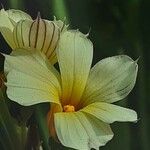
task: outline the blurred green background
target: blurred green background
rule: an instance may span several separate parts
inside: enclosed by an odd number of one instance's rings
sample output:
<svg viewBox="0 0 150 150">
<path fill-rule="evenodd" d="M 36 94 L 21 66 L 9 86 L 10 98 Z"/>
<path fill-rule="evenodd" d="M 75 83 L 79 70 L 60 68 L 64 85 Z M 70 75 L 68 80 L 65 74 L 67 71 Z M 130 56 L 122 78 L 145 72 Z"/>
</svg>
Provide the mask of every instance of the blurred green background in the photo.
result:
<svg viewBox="0 0 150 150">
<path fill-rule="evenodd" d="M 93 64 L 105 57 L 121 54 L 126 54 L 135 59 L 140 58 L 138 62 L 139 66 L 138 79 L 135 87 L 126 99 L 118 102 L 119 105 L 131 108 L 138 112 L 139 121 L 136 123 L 116 123 L 112 124 L 112 128 L 115 134 L 114 139 L 105 146 L 100 149 L 103 150 L 150 150 L 150 0 L 0 0 L 0 3 L 7 9 L 11 8 L 20 9 L 30 14 L 34 19 L 40 10 L 42 18 L 53 20 L 53 16 L 62 19 L 66 16 L 66 21 L 70 24 L 70 28 L 74 29 L 78 28 L 81 32 L 86 33 L 91 32 L 89 37 L 92 41 L 94 45 L 94 59 Z M 10 52 L 9 46 L 5 42 L 1 35 L 0 38 L 0 50 L 6 53 Z M 0 58 L 1 69 L 2 67 L 2 58 Z"/>
</svg>

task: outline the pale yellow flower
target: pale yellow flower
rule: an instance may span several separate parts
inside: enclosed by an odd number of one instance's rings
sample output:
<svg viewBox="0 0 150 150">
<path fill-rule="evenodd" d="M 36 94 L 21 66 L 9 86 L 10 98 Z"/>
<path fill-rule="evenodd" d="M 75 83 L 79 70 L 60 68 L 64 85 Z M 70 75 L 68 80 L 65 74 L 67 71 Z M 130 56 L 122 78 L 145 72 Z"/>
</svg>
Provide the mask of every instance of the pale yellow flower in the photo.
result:
<svg viewBox="0 0 150 150">
<path fill-rule="evenodd" d="M 14 40 L 13 33 L 13 31 L 18 21 L 19 22 L 20 20 L 29 19 L 27 20 L 32 20 L 32 18 L 27 14 L 19 10 L 17 10 L 11 9 L 6 11 L 3 9 L 1 9 L 0 12 L 0 31 L 7 42 L 11 47 L 13 49 L 17 48 L 16 47 Z"/>
<path fill-rule="evenodd" d="M 66 29 L 66 26 L 62 21 L 58 20 L 51 21 L 43 19 L 40 18 L 40 15 L 38 15 L 36 20 L 32 20 L 32 19 L 29 15 L 24 12 L 17 10 L 11 9 L 6 11 L 2 8 L 0 11 L 0 31 L 7 42 L 13 50 L 15 50 L 19 48 L 22 48 L 34 50 L 39 50 L 46 55 L 50 62 L 53 64 L 57 62 L 55 50 L 56 50 L 60 35 L 60 32 L 64 29 Z"/>
<path fill-rule="evenodd" d="M 5 72 L 7 75 L 7 94 L 10 99 L 22 105 L 28 106 L 31 105 L 44 102 L 51 102 L 51 108 L 48 117 L 48 121 L 51 135 L 58 140 L 65 146 L 81 150 L 89 150 L 92 148 L 99 149 L 99 147 L 104 145 L 113 138 L 113 133 L 109 124 L 110 124 L 116 121 L 121 121 L 123 122 L 128 121 L 133 122 L 137 120 L 137 115 L 135 111 L 112 104 L 110 104 L 126 97 L 135 85 L 138 67 L 136 61 L 134 61 L 129 57 L 125 55 L 120 55 L 104 59 L 99 62 L 93 67 L 91 68 L 93 53 L 93 46 L 90 40 L 83 34 L 78 31 L 66 31 L 61 35 L 57 51 L 58 62 L 60 69 L 60 73 L 48 62 L 44 55 L 40 53 L 40 51 L 33 52 L 21 49 L 13 52 L 10 56 L 8 55 L 5 56 Z"/>
</svg>

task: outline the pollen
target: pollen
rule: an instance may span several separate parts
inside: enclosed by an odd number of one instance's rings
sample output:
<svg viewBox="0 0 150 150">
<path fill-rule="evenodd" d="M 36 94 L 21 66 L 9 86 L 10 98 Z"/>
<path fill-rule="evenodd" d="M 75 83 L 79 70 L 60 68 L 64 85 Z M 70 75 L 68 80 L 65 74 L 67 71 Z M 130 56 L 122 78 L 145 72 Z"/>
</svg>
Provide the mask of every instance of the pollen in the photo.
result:
<svg viewBox="0 0 150 150">
<path fill-rule="evenodd" d="M 64 112 L 75 112 L 75 107 L 72 105 L 65 105 L 63 108 Z"/>
</svg>

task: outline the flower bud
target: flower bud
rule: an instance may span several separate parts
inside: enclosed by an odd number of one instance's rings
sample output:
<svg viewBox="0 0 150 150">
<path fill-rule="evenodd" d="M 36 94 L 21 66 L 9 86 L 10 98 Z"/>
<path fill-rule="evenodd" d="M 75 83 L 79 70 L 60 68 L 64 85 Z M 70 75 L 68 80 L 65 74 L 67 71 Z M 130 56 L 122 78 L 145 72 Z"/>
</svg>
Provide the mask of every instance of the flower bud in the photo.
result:
<svg viewBox="0 0 150 150">
<path fill-rule="evenodd" d="M 55 63 L 56 55 L 55 50 L 57 46 L 59 40 L 60 34 L 60 30 L 59 28 L 54 22 L 42 19 L 41 19 L 39 15 L 38 15 L 37 19 L 32 21 L 33 20 L 21 20 L 16 26 L 13 32 L 14 39 L 16 46 L 16 48 L 27 48 L 32 49 L 39 50 L 46 55 L 46 57 L 52 62 L 50 63 Z"/>
</svg>

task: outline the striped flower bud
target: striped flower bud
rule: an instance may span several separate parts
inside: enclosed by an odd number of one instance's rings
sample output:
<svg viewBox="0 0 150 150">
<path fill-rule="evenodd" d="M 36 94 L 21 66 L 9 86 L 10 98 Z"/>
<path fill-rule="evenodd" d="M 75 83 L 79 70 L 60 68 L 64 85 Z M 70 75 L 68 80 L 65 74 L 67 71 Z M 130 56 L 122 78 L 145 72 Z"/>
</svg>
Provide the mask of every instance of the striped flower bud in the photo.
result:
<svg viewBox="0 0 150 150">
<path fill-rule="evenodd" d="M 13 34 L 16 47 L 17 48 L 27 48 L 32 49 L 39 50 L 46 55 L 46 56 L 50 61 L 50 62 L 54 64 L 56 61 L 56 55 L 55 50 L 57 46 L 59 40 L 60 34 L 60 30 L 59 28 L 54 22 L 46 20 L 40 18 L 40 16 L 39 14 L 36 20 L 21 20 L 21 21 L 17 23 L 16 27 L 14 29 Z"/>
<path fill-rule="evenodd" d="M 6 11 L 3 9 L 1 9 L 0 12 L 0 32 L 6 41 L 13 50 L 14 48 L 15 50 L 16 46 L 14 42 L 13 35 L 13 31 L 18 21 L 19 22 L 20 20 L 29 19 L 27 20 L 32 20 L 31 16 L 30 16 L 26 13 L 22 11 L 13 9 L 6 10 Z"/>
</svg>

